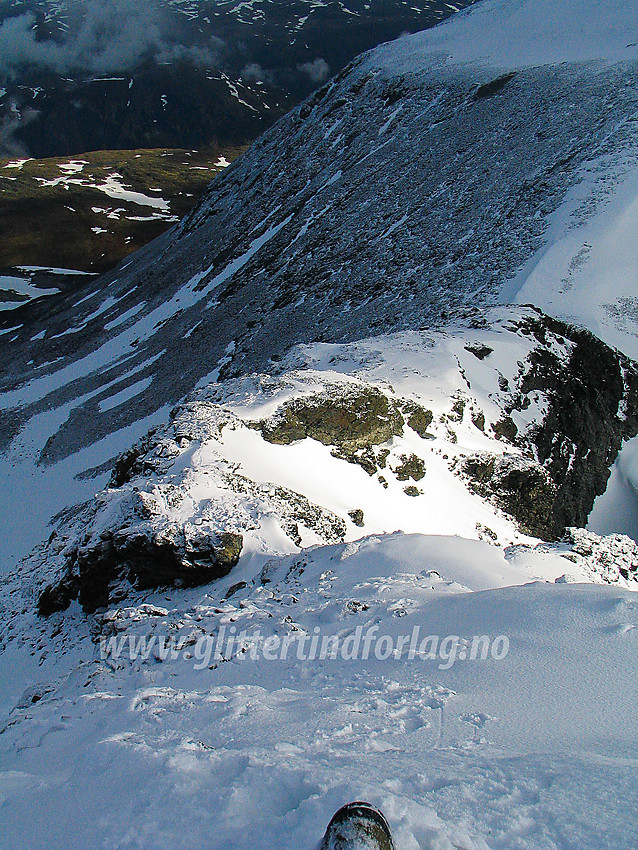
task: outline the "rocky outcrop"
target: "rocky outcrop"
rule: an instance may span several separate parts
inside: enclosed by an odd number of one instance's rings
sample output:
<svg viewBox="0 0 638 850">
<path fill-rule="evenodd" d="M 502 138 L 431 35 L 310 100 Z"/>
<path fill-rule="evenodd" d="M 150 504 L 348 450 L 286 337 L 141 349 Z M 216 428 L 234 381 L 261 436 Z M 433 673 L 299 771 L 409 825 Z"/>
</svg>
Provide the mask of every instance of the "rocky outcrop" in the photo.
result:
<svg viewBox="0 0 638 850">
<path fill-rule="evenodd" d="M 638 432 L 638 369 L 634 364 L 587 333 L 546 317 L 532 308 L 503 308 L 490 314 L 475 315 L 456 329 L 462 339 L 417 340 L 411 336 L 330 348 L 335 361 L 350 364 L 341 374 L 325 363 L 323 346 L 306 350 L 282 364 L 277 374 L 247 376 L 203 389 L 173 409 L 169 423 L 150 432 L 116 461 L 110 485 L 81 516 L 61 517 L 61 537 L 51 544 L 47 558 L 61 577 L 41 592 L 38 610 L 44 615 L 63 608 L 77 597 L 88 612 L 107 604 L 115 580 L 122 578 L 138 587 L 198 584 L 224 577 L 239 560 L 244 540 L 251 551 L 274 551 L 343 542 L 356 526 L 376 531 L 385 518 L 360 502 L 362 482 L 379 500 L 410 498 L 413 524 L 435 504 L 437 488 L 453 470 L 478 497 L 477 532 L 498 543 L 515 540 L 518 533 L 546 540 L 560 540 L 565 528 L 584 524 L 596 496 L 603 491 L 622 440 Z M 316 446 L 284 448 L 310 438 L 324 444 L 325 489 L 317 491 L 312 462 L 304 473 L 305 451 L 316 452 Z M 492 504 L 500 533 L 485 525 L 482 499 Z M 369 483 L 342 462 L 358 464 L 370 477 Z M 406 349 L 416 377 L 406 378 Z"/>
<path fill-rule="evenodd" d="M 237 563 L 242 550 L 243 539 L 240 534 L 218 531 L 209 525 L 180 524 L 162 520 L 138 524 L 114 531 L 108 530 L 67 552 L 67 576 L 55 586 L 49 586 L 41 593 L 38 604 L 39 613 L 44 616 L 67 607 L 74 598 L 78 598 L 85 611 L 91 612 L 108 604 L 111 584 L 115 578 L 125 577 L 143 589 L 178 583 L 185 586 L 202 584 L 227 575 Z"/>
<path fill-rule="evenodd" d="M 402 432 L 404 420 L 396 404 L 377 388 L 362 386 L 333 391 L 283 404 L 271 418 L 260 422 L 258 426 L 267 442 L 285 445 L 309 437 L 317 440 L 325 445 L 338 447 L 347 453 L 354 453 L 359 449 L 381 444 Z"/>
<path fill-rule="evenodd" d="M 265 440 L 274 444 L 287 445 L 309 437 L 333 448 L 334 455 L 360 465 L 371 475 L 386 464 L 384 453 L 375 453 L 374 448 L 401 434 L 405 421 L 398 404 L 376 387 L 357 387 L 335 388 L 324 393 L 298 399 L 283 404 L 273 416 L 256 424 Z M 415 405 L 410 405 L 410 419 L 418 425 L 428 421 L 424 411 L 420 412 Z"/>
<path fill-rule="evenodd" d="M 571 551 L 562 556 L 590 572 L 592 580 L 601 580 L 607 583 L 619 583 L 621 578 L 629 582 L 638 582 L 638 544 L 625 535 L 615 534 L 602 537 L 581 528 L 568 528 L 563 539 L 570 547 Z"/>
<path fill-rule="evenodd" d="M 559 490 L 546 469 L 534 460 L 516 455 L 495 456 L 488 454 L 477 454 L 466 459 L 462 466 L 462 472 L 469 479 L 472 489 L 485 498 L 493 499 L 500 508 L 515 519 L 523 532 L 542 539 L 553 539 L 556 535 L 554 512 Z"/>
<path fill-rule="evenodd" d="M 612 465 L 624 441 L 638 434 L 638 366 L 589 332 L 535 312 L 515 323 L 516 331 L 533 340 L 533 347 L 514 378 L 499 377 L 503 415 L 490 429 L 498 439 L 523 451 L 524 456 L 479 454 L 468 457 L 458 468 L 474 491 L 491 500 L 516 519 L 522 531 L 549 540 L 559 539 L 566 527 L 584 527 L 597 496 L 605 492 Z M 484 362 L 493 353 L 486 347 L 466 346 L 467 350 Z M 527 425 L 520 425 L 533 403 L 545 409 Z M 485 419 L 472 417 L 482 431 L 485 427 Z"/>
<path fill-rule="evenodd" d="M 532 447 L 538 460 L 548 472 L 558 489 L 552 512 L 552 522 L 555 536 L 567 526 L 584 526 L 597 496 L 605 492 L 611 467 L 624 441 L 638 434 L 638 367 L 625 356 L 609 347 L 588 331 L 539 314 L 538 320 L 530 319 L 521 324 L 521 330 L 534 336 L 540 344 L 530 353 L 529 366 L 520 383 L 520 390 L 509 412 L 520 409 L 535 391 L 542 391 L 549 403 L 546 415 L 522 436 L 513 439 L 523 447 Z M 570 354 L 565 362 L 546 345 L 552 339 L 565 339 L 572 343 Z"/>
</svg>

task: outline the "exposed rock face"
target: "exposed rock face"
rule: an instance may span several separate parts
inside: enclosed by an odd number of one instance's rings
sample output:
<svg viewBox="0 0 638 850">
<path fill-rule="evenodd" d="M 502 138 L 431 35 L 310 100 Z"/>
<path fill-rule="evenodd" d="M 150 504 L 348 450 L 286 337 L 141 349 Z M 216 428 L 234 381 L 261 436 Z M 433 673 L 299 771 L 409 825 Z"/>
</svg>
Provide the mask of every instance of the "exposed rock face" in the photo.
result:
<svg viewBox="0 0 638 850">
<path fill-rule="evenodd" d="M 498 381 L 502 396 L 502 417 L 490 427 L 498 439 L 523 451 L 526 456 L 479 454 L 468 457 L 461 465 L 460 472 L 469 479 L 471 487 L 515 518 L 523 531 L 547 540 L 559 538 L 566 527 L 585 525 L 596 498 L 605 491 L 611 468 L 623 442 L 638 433 L 638 366 L 619 352 L 612 349 L 587 331 L 548 317 L 537 310 L 513 324 L 519 333 L 530 338 L 534 344 L 525 361 L 519 363 L 518 373 L 510 378 L 500 375 Z M 467 346 L 465 350 L 487 364 L 492 353 L 487 346 Z M 542 409 L 529 425 L 520 426 L 532 405 Z M 478 429 L 485 430 L 485 416 L 474 411 L 471 418 Z"/>
<path fill-rule="evenodd" d="M 531 367 L 520 382 L 520 395 L 514 402 L 512 410 L 520 409 L 529 395 L 537 390 L 542 391 L 550 403 L 546 415 L 522 437 L 512 440 L 524 446 L 532 444 L 538 459 L 558 487 L 552 510 L 553 534 L 560 534 L 564 526 L 584 526 L 597 496 L 605 491 L 611 467 L 624 440 L 635 436 L 638 431 L 638 368 L 632 361 L 610 348 L 589 332 L 540 315 L 538 321 L 528 320 L 520 329 L 534 335 L 541 345 L 532 352 L 529 359 Z M 550 337 L 567 339 L 574 343 L 566 363 L 545 346 Z"/>
<path fill-rule="evenodd" d="M 128 482 L 136 469 L 138 460 L 144 453 L 144 447 L 150 448 L 150 435 L 148 435 L 129 450 L 118 457 L 115 463 L 111 476 L 110 485 L 114 487 L 119 487 Z"/>
<path fill-rule="evenodd" d="M 345 454 L 351 454 L 360 449 L 382 444 L 402 431 L 404 420 L 398 407 L 379 390 L 373 387 L 363 387 L 328 393 L 293 401 L 282 406 L 271 419 L 259 423 L 260 430 L 267 441 L 284 445 L 310 437 L 326 445 L 339 447 Z"/>
<path fill-rule="evenodd" d="M 554 520 L 554 511 L 559 489 L 550 476 L 546 469 L 534 460 L 515 455 L 506 455 L 501 456 L 485 455 L 476 455 L 466 459 L 461 471 L 470 478 L 477 493 L 485 497 L 493 497 L 500 508 L 516 519 L 523 532 L 544 539 L 553 539 L 557 532 Z"/>
<path fill-rule="evenodd" d="M 63 611 L 67 609 L 73 600 L 77 598 L 79 593 L 79 581 L 77 577 L 72 576 L 54 585 L 47 585 L 40 595 L 38 601 L 38 612 L 40 616 L 47 617 L 56 612 Z"/>
<path fill-rule="evenodd" d="M 242 550 L 243 540 L 241 535 L 228 532 L 219 533 L 209 526 L 180 525 L 163 520 L 139 524 L 119 530 L 106 532 L 69 552 L 67 558 L 68 577 L 54 587 L 47 587 L 40 597 L 38 607 L 40 613 L 44 616 L 67 607 L 71 600 L 79 595 L 79 601 L 88 613 L 109 603 L 109 584 L 119 576 L 126 576 L 139 587 L 155 587 L 179 582 L 184 585 L 202 584 L 224 576 L 237 564 Z"/>
</svg>

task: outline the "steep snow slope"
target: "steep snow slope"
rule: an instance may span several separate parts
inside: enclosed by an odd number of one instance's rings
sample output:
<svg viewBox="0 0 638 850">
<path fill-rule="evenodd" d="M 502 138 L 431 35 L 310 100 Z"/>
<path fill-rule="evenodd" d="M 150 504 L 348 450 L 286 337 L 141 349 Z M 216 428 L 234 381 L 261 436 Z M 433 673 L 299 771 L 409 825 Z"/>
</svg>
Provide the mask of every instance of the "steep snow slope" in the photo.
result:
<svg viewBox="0 0 638 850">
<path fill-rule="evenodd" d="M 569 3 L 555 0 L 485 0 L 467 14 L 461 15 L 439 26 L 432 33 L 420 33 L 386 46 L 382 63 L 396 73 L 409 73 L 429 67 L 433 58 L 442 60 L 448 65 L 486 64 L 509 71 L 530 67 L 563 63 L 581 63 L 599 60 L 610 63 L 638 58 L 638 45 L 634 40 L 638 27 L 638 9 L 634 3 L 610 3 L 605 0 L 573 0 Z"/>
<path fill-rule="evenodd" d="M 579 334 L 533 310 L 499 309 L 437 332 L 403 333 L 341 345 L 316 344 L 295 350 L 276 374 L 250 376 L 207 387 L 173 409 L 168 426 L 154 430 L 116 462 L 109 487 L 81 509 L 67 512 L 36 559 L 41 587 L 40 609 L 47 613 L 67 606 L 75 596 L 89 612 L 108 602 L 111 582 L 121 577 L 149 587 L 177 581 L 203 583 L 235 571 L 255 555 L 288 554 L 309 546 L 355 539 L 365 533 L 402 532 L 457 535 L 508 545 L 558 537 L 566 526 L 584 525 L 596 495 L 605 489 L 610 461 L 617 454 L 622 438 L 638 431 L 638 370 L 627 361 L 619 362 L 588 334 Z M 599 359 L 605 382 L 591 381 L 590 360 Z M 620 561 L 610 564 L 608 580 L 619 581 Z M 580 410 L 564 412 L 573 397 L 578 397 Z M 623 575 L 634 577 L 633 562 Z"/>
<path fill-rule="evenodd" d="M 556 500 L 550 477 L 530 455 L 558 399 L 532 381 L 534 364 L 545 363 L 557 375 L 568 371 L 583 341 L 532 309 L 498 309 L 435 332 L 406 332 L 342 345 L 319 343 L 294 350 L 275 374 L 248 376 L 203 388 L 114 465 L 112 486 L 80 509 L 62 516 L 53 535 L 3 581 L 0 671 L 4 685 L 0 739 L 3 847 L 65 847 L 72 838 L 80 846 L 238 848 L 313 847 L 333 811 L 347 799 L 365 796 L 387 811 L 400 847 L 557 848 L 569 840 L 582 848 L 619 847 L 634 826 L 634 684 L 638 547 L 626 538 L 602 539 L 575 529 L 564 543 L 542 544 L 519 532 L 511 511 L 525 524 L 570 501 L 566 476 L 556 476 L 563 489 Z M 571 468 L 600 448 L 578 440 L 567 457 Z M 242 536 L 233 569 L 218 557 Z M 516 447 L 507 438 L 506 416 L 527 440 Z M 556 443 L 558 459 L 569 443 Z M 492 461 L 496 476 L 482 474 Z"/>
<path fill-rule="evenodd" d="M 598 73 L 567 68 L 525 72 L 531 80 L 513 79 L 499 97 L 474 100 L 475 84 L 487 75 L 448 80 L 443 91 L 435 69 L 432 82 L 419 75 L 411 92 L 408 82 L 371 78 L 357 95 L 350 90 L 362 81 L 356 73 L 316 106 L 306 121 L 290 118 L 217 181 L 204 205 L 163 242 L 138 257 L 95 297 L 98 302 L 107 295 L 118 299 L 104 316 L 108 323 L 145 300 L 144 315 L 110 330 L 95 318 L 73 337 L 78 357 L 101 345 L 100 367 L 115 366 L 108 378 L 121 375 L 118 358 L 138 363 L 168 348 L 153 370 L 159 383 L 136 404 L 147 410 L 159 393 L 173 398 L 208 373 L 233 341 L 236 347 L 224 373 L 264 367 L 269 357 L 309 338 L 351 338 L 377 331 L 435 322 L 465 302 L 497 300 L 499 287 L 542 241 L 545 225 L 543 212 L 550 212 L 576 174 L 575 168 L 597 148 L 612 149 L 632 136 L 633 126 L 623 121 L 636 108 L 634 88 L 624 69 Z M 11 345 L 39 361 L 62 353 L 58 333 L 83 324 L 95 308 L 89 301 L 79 310 L 61 301 L 44 340 L 30 345 L 31 329 L 17 333 Z M 101 382 L 90 359 L 76 370 L 94 388 Z M 112 429 L 112 416 L 90 423 L 91 430 L 100 434 Z M 202 318 L 216 326 L 212 337 L 193 329 Z M 277 165 L 283 149 L 287 165 Z M 339 105 L 340 93 L 351 102 Z"/>
</svg>

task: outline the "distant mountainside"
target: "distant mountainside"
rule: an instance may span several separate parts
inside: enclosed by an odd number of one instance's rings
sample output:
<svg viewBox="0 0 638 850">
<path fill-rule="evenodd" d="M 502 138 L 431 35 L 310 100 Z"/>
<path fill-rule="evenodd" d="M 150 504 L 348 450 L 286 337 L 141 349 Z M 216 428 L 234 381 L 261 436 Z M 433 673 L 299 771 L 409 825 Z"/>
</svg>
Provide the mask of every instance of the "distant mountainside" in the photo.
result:
<svg viewBox="0 0 638 850">
<path fill-rule="evenodd" d="M 622 225 L 633 200 L 637 100 L 635 80 L 637 48 L 625 43 L 626 10 L 617 12 L 623 26 L 592 25 L 589 44 L 571 38 L 566 18 L 565 46 L 540 33 L 531 54 L 518 4 L 507 8 L 516 25 L 509 64 L 505 66 L 493 30 L 483 22 L 494 4 L 486 3 L 428 33 L 403 38 L 363 56 L 275 126 L 213 182 L 198 206 L 177 226 L 103 278 L 86 283 L 80 295 L 68 292 L 30 303 L 0 320 L 2 371 L 2 442 L 9 466 L 5 485 L 28 468 L 48 493 L 41 511 L 62 509 L 65 497 L 45 483 L 58 467 L 98 476 L 82 483 L 78 492 L 95 492 L 119 452 L 166 416 L 172 405 L 195 388 L 253 372 L 272 371 L 296 345 L 352 341 L 381 333 L 441 327 L 477 308 L 523 297 L 530 286 L 537 304 L 585 325 L 629 356 L 637 356 L 634 280 L 624 255 L 634 244 L 631 225 L 620 231 L 612 264 L 604 241 Z M 560 277 L 541 272 L 550 246 Z M 458 44 L 482 57 L 470 63 Z M 11 467 L 11 457 L 20 445 L 20 467 Z"/>
<path fill-rule="evenodd" d="M 504 285 L 544 249 L 550 215 L 574 192 L 575 223 L 590 221 L 635 168 L 636 48 L 623 46 L 615 61 L 573 61 L 550 65 L 528 62 L 444 63 L 437 55 L 460 27 L 481 20 L 484 6 L 427 34 L 403 38 L 360 59 L 275 126 L 211 184 L 200 205 L 177 226 L 106 277 L 88 285 L 81 301 L 62 296 L 4 320 L 2 382 L 6 392 L 4 436 L 9 440 L 34 413 L 69 403 L 71 411 L 50 436 L 43 455 L 50 464 L 176 401 L 198 383 L 269 368 L 294 345 L 320 341 L 347 341 L 377 333 L 438 325 L 467 308 L 499 302 Z M 599 308 L 593 331 L 635 356 L 630 312 L 622 309 L 622 299 L 635 297 L 630 277 L 617 277 L 615 294 L 598 285 Z M 144 379 L 150 384 L 121 405 L 98 409 L 98 402 Z M 580 261 L 575 259 L 568 285 L 549 280 L 543 291 L 573 293 Z M 33 376 L 26 376 L 21 363 L 33 361 Z M 569 245 L 577 257 L 583 244 Z"/>
<path fill-rule="evenodd" d="M 393 0 L 326 0 L 294 0 L 272 3 L 259 0 L 237 3 L 226 0 L 155 0 L 144 5 L 118 0 L 106 4 L 97 0 L 79 4 L 66 0 L 1 0 L 0 11 L 0 154 L 42 157 L 76 154 L 94 150 L 171 147 L 191 149 L 209 145 L 236 146 L 251 141 L 285 112 L 361 52 L 408 31 L 413 32 L 433 25 L 474 0 L 460 0 L 453 5 L 439 0 L 418 0 L 409 4 Z"/>
</svg>

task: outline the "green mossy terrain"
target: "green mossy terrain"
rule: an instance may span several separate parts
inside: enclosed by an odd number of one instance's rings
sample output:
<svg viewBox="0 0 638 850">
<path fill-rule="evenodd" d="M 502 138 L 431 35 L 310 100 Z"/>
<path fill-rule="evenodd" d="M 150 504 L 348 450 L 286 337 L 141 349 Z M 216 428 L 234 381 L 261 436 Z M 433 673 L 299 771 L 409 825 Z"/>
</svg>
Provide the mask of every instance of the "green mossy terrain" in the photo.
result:
<svg viewBox="0 0 638 850">
<path fill-rule="evenodd" d="M 0 159 L 0 269 L 27 265 L 46 266 L 101 272 L 113 267 L 126 256 L 160 235 L 193 207 L 210 182 L 224 167 L 216 165 L 222 155 L 232 162 L 245 148 L 215 149 L 200 152 L 175 149 L 99 151 L 72 156 L 26 161 L 21 168 L 9 167 L 10 159 Z M 161 217 L 151 217 L 159 211 L 155 207 L 109 196 L 95 187 L 116 173 L 118 182 L 131 191 L 168 202 L 168 210 L 161 210 Z M 70 174 L 61 167 L 71 163 L 85 163 L 77 174 Z M 54 185 L 42 185 L 53 181 L 61 181 Z M 76 180 L 88 185 L 77 185 Z"/>
</svg>

